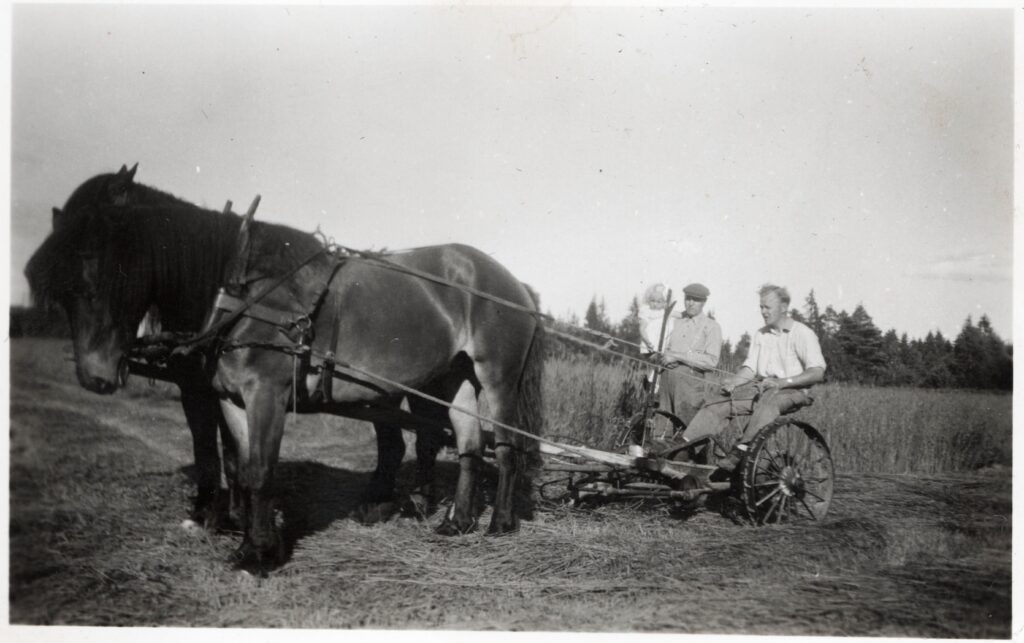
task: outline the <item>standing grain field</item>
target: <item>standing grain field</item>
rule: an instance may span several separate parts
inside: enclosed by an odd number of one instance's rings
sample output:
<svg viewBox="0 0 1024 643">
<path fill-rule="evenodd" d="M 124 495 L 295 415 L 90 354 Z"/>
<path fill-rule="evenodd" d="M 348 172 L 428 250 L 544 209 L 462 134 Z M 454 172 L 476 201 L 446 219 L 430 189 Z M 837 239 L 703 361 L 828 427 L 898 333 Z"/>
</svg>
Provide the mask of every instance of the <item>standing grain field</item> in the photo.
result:
<svg viewBox="0 0 1024 643">
<path fill-rule="evenodd" d="M 799 417 L 817 427 L 829 441 L 837 470 L 898 474 L 972 471 L 995 465 L 1012 465 L 1012 395 L 1000 393 L 896 388 L 880 388 L 840 384 L 827 384 L 814 387 L 815 404 L 799 412 Z M 633 391 L 642 376 L 636 367 L 595 360 L 583 355 L 547 361 L 545 411 L 551 433 L 614 449 L 613 441 L 623 429 L 623 419 L 617 407 L 622 396 Z"/>
<path fill-rule="evenodd" d="M 114 396 L 95 396 L 77 387 L 63 341 L 14 339 L 11 344 L 10 614 L 12 623 L 96 625 L 574 631 L 1002 638 L 1010 636 L 1011 434 L 1010 396 L 823 386 L 814 406 L 801 412 L 832 444 L 838 474 L 832 512 L 822 524 L 752 528 L 709 510 L 682 518 L 663 504 L 610 504 L 591 507 L 546 506 L 514 536 L 493 538 L 477 533 L 450 539 L 432 533 L 441 515 L 365 527 L 348 518 L 375 462 L 373 430 L 363 423 L 325 416 L 289 417 L 275 493 L 290 552 L 289 563 L 263 581 L 240 575 L 226 564 L 238 535 L 195 533 L 179 528 L 193 492 L 190 440 L 173 387 L 137 381 Z M 613 441 L 618 397 L 631 374 L 617 366 L 578 359 L 548 361 L 546 396 L 547 433 L 572 435 L 600 447 Z M 457 459 L 446 453 L 439 467 L 443 486 L 452 489 Z M 400 483 L 411 483 L 414 463 L 406 461 Z"/>
</svg>

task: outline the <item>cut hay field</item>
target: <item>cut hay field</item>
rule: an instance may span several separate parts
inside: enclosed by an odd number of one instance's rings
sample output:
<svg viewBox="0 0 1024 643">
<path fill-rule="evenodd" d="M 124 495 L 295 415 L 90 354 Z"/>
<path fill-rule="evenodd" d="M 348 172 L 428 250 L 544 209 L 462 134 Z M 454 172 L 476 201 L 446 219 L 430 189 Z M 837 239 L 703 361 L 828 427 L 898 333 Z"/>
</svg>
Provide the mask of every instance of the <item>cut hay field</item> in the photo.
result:
<svg viewBox="0 0 1024 643">
<path fill-rule="evenodd" d="M 1003 638 L 1010 637 L 1011 541 L 1010 397 L 1006 396 L 826 387 L 804 417 L 824 430 L 834 449 L 838 475 L 832 513 L 820 524 L 753 528 L 708 511 L 681 520 L 662 506 L 607 505 L 584 510 L 562 506 L 543 509 L 514 536 L 445 538 L 432 534 L 439 514 L 425 522 L 403 519 L 368 528 L 347 518 L 375 460 L 375 443 L 369 425 L 327 416 L 289 418 L 275 490 L 293 552 L 287 564 L 263 581 L 232 571 L 225 562 L 238 540 L 231 534 L 192 533 L 179 527 L 193 494 L 190 439 L 173 389 L 137 380 L 115 396 L 100 397 L 78 388 L 62 341 L 11 340 L 9 617 L 13 624 L 568 631 Z M 614 404 L 616 381 L 596 367 L 552 361 L 547 365 L 548 432 L 574 432 L 600 446 L 602 423 Z M 440 470 L 449 486 L 454 481 L 455 459 L 447 455 Z"/>
</svg>

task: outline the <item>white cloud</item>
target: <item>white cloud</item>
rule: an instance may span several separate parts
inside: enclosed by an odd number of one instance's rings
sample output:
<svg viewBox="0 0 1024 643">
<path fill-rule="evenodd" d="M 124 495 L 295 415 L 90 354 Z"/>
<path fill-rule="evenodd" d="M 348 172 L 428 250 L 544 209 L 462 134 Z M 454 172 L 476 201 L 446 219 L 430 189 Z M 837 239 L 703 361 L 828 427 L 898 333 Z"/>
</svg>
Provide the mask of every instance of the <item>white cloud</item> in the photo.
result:
<svg viewBox="0 0 1024 643">
<path fill-rule="evenodd" d="M 1000 282 L 1012 280 L 1012 267 L 1008 258 L 1004 258 L 992 253 L 980 252 L 960 253 L 937 258 L 932 262 L 909 271 L 908 276 L 930 279 L 957 281 L 969 281 Z"/>
</svg>

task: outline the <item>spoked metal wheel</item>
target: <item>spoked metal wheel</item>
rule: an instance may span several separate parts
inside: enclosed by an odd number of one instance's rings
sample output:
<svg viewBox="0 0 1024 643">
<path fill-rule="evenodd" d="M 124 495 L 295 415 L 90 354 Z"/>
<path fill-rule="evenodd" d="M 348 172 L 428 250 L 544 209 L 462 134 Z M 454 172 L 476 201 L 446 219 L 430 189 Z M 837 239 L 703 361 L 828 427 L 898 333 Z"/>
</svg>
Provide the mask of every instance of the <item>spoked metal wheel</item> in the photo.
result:
<svg viewBox="0 0 1024 643">
<path fill-rule="evenodd" d="M 833 496 L 834 469 L 829 447 L 819 432 L 806 423 L 782 417 L 761 430 L 752 442 L 743 468 L 742 497 L 749 517 L 756 525 L 798 521 L 821 521 L 827 513 Z"/>
</svg>

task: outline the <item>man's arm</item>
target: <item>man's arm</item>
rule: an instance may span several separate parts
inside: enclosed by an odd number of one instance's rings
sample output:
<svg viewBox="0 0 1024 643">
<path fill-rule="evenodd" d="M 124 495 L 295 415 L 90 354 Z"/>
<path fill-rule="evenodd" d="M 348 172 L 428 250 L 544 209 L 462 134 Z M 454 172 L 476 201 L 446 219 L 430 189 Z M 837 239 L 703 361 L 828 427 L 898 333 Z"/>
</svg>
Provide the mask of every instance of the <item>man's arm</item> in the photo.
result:
<svg viewBox="0 0 1024 643">
<path fill-rule="evenodd" d="M 752 381 L 755 377 L 755 372 L 745 364 L 734 374 L 724 378 L 721 384 L 722 393 L 729 394 L 737 387 Z"/>
<path fill-rule="evenodd" d="M 772 377 L 764 379 L 763 383 L 766 387 L 771 388 L 783 389 L 788 388 L 807 388 L 824 380 L 825 369 L 821 367 L 812 367 L 807 369 L 798 375 L 786 378 L 780 378 Z"/>
<path fill-rule="evenodd" d="M 715 368 L 719 363 L 722 340 L 720 326 L 712 321 L 709 325 L 701 346 L 683 352 L 665 351 L 666 365 L 670 365 L 674 362 L 679 363 L 704 371 Z"/>
</svg>

